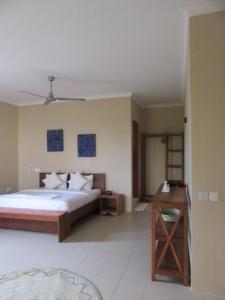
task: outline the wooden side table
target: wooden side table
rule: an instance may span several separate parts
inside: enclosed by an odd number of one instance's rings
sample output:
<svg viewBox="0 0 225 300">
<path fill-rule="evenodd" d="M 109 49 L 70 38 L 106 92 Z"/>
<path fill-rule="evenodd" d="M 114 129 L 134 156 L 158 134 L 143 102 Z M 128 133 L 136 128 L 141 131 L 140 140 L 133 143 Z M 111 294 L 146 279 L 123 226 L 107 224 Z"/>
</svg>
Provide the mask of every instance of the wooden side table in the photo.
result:
<svg viewBox="0 0 225 300">
<path fill-rule="evenodd" d="M 111 194 L 113 195 L 102 194 L 99 198 L 100 204 L 100 214 L 102 215 L 106 215 L 119 216 L 124 210 L 124 195 L 116 193 Z"/>
</svg>

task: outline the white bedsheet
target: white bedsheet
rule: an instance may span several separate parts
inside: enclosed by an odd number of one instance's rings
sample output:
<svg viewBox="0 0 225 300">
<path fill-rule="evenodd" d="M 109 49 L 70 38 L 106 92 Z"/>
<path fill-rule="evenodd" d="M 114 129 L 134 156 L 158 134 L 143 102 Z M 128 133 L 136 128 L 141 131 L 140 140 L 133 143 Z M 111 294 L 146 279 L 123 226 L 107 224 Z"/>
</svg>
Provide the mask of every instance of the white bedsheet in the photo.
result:
<svg viewBox="0 0 225 300">
<path fill-rule="evenodd" d="M 46 210 L 65 211 L 70 212 L 81 207 L 97 198 L 101 192 L 99 189 L 94 189 L 90 191 L 77 191 L 65 190 L 45 189 L 36 189 L 24 190 L 17 193 L 2 195 L 0 195 L 0 207 L 16 208 L 35 209 Z"/>
</svg>

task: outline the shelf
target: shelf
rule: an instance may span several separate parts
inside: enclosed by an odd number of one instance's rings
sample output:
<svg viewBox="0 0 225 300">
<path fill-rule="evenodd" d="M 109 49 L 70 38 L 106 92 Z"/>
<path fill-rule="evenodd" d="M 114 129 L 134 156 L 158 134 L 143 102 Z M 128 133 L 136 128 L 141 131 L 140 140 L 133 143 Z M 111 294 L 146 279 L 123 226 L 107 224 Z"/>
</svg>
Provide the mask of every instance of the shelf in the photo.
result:
<svg viewBox="0 0 225 300">
<path fill-rule="evenodd" d="M 173 179 L 177 178 L 178 179 L 182 181 L 184 180 L 184 135 L 182 132 L 181 134 L 177 133 L 178 134 L 171 134 L 171 139 L 168 135 L 168 137 L 166 141 L 166 176 L 165 175 L 166 180 Z"/>
<path fill-rule="evenodd" d="M 117 210 L 115 209 L 110 208 L 106 208 L 101 210 L 101 215 L 108 215 L 109 214 L 114 216 L 117 215 Z"/>
<path fill-rule="evenodd" d="M 168 137 L 183 137 L 184 134 L 182 133 L 178 134 L 168 134 Z"/>
<path fill-rule="evenodd" d="M 182 279 L 183 275 L 182 272 L 180 272 L 177 270 L 165 268 L 159 268 L 157 272 L 157 274 L 167 276 L 171 276 Z"/>
<path fill-rule="evenodd" d="M 171 164 L 167 165 L 168 168 L 183 168 L 183 165 L 171 165 L 173 164 L 169 165 Z"/>
<path fill-rule="evenodd" d="M 119 216 L 124 210 L 124 197 L 122 194 L 118 194 L 114 193 L 111 195 L 101 195 L 99 199 L 100 201 L 100 214 L 102 215 L 106 215 Z"/>
<path fill-rule="evenodd" d="M 179 153 L 183 153 L 183 149 L 168 149 L 168 152 L 174 152 Z"/>
</svg>

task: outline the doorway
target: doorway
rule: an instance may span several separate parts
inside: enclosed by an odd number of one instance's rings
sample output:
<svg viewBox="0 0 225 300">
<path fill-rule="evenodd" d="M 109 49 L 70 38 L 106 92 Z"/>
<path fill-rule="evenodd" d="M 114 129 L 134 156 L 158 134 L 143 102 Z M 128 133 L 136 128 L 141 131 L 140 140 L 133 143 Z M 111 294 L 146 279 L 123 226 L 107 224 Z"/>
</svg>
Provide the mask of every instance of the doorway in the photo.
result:
<svg viewBox="0 0 225 300">
<path fill-rule="evenodd" d="M 142 198 L 147 201 L 151 200 L 151 197 L 154 196 L 160 186 L 164 180 L 168 180 L 181 183 L 184 179 L 184 137 L 183 133 L 166 133 L 164 134 L 158 134 L 142 135 Z"/>
</svg>

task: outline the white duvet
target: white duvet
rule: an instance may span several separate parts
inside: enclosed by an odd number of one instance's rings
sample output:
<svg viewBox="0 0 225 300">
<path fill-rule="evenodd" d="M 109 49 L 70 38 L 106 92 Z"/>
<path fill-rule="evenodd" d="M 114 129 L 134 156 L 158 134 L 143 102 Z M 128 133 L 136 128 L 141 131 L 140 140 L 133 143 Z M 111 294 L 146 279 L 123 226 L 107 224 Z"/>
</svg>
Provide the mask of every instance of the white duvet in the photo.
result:
<svg viewBox="0 0 225 300">
<path fill-rule="evenodd" d="M 90 191 L 79 191 L 65 190 L 45 189 L 36 189 L 24 190 L 20 192 L 11 194 L 0 195 L 0 208 L 16 208 L 33 209 L 46 210 L 65 211 L 70 212 L 79 208 L 95 199 L 100 195 L 101 191 L 98 189 L 94 189 Z"/>
</svg>

